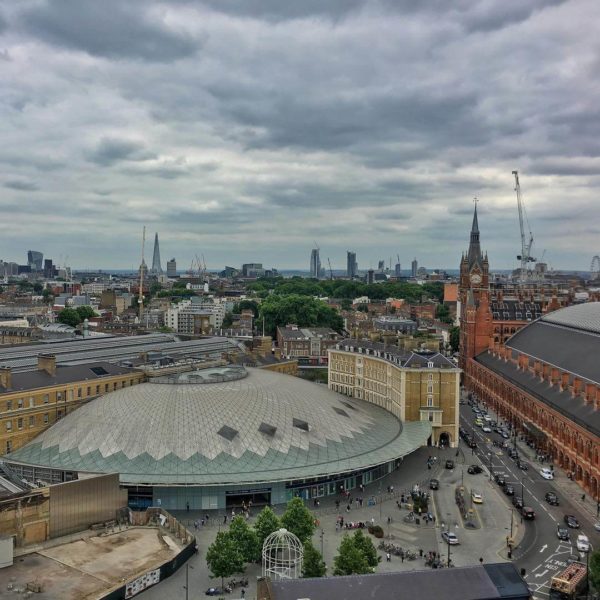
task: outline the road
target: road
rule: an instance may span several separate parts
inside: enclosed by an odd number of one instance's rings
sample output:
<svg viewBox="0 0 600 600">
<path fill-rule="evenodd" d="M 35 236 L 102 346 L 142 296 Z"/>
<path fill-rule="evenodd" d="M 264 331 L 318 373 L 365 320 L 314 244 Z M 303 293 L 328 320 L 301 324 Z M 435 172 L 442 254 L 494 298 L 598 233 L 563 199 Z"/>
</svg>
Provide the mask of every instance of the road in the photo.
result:
<svg viewBox="0 0 600 600">
<path fill-rule="evenodd" d="M 593 547 L 600 545 L 600 534 L 594 529 L 594 520 L 587 511 L 582 511 L 562 489 L 556 480 L 547 481 L 538 473 L 542 466 L 532 455 L 531 449 L 521 442 L 516 442 L 521 460 L 527 464 L 529 470 L 523 471 L 518 468 L 516 462 L 509 458 L 507 451 L 493 445 L 494 440 L 500 443 L 504 441 L 498 433 L 484 433 L 478 426 L 474 425 L 475 416 L 469 404 L 461 406 L 461 426 L 472 434 L 478 445 L 474 453 L 487 471 L 488 487 L 496 487 L 501 494 L 501 488 L 496 484 L 489 481 L 489 471 L 506 473 L 506 481 L 512 484 L 517 495 L 523 494 L 524 505 L 534 508 L 536 519 L 521 523 L 521 517 L 516 509 L 513 516 L 524 529 L 522 539 L 513 553 L 513 558 L 517 567 L 525 569 L 525 578 L 534 594 L 534 599 L 545 600 L 549 597 L 550 578 L 567 565 L 567 560 L 572 556 L 579 556 L 575 544 L 578 533 L 586 533 Z M 556 533 L 558 524 L 563 522 L 565 514 L 575 515 L 581 525 L 581 529 L 570 529 L 571 541 L 560 541 Z M 550 491 L 555 492 L 559 499 L 559 506 L 550 506 L 543 497 Z M 502 495 L 508 509 L 513 508 L 510 496 Z M 470 451 L 462 441 L 467 457 Z M 495 419 L 496 415 L 489 411 L 490 416 Z M 515 440 L 509 440 L 514 446 Z"/>
</svg>

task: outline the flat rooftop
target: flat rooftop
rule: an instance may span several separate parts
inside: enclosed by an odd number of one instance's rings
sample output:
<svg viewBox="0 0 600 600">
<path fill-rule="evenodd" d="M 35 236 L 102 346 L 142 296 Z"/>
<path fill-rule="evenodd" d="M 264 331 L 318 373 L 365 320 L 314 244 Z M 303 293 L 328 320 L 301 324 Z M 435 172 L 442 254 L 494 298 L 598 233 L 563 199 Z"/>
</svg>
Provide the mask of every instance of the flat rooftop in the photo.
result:
<svg viewBox="0 0 600 600">
<path fill-rule="evenodd" d="M 35 595 L 36 600 L 91 600 L 102 597 L 110 590 L 120 586 L 142 574 L 159 566 L 180 552 L 174 540 L 168 536 L 168 543 L 163 537 L 164 533 L 155 528 L 132 528 L 104 536 L 88 537 L 15 558 L 15 564 L 2 570 L 3 584 L 0 588 L 0 599 L 15 599 L 15 589 L 24 590 L 28 582 L 35 582 L 42 585 L 42 592 Z M 14 589 L 8 590 L 9 584 Z"/>
</svg>

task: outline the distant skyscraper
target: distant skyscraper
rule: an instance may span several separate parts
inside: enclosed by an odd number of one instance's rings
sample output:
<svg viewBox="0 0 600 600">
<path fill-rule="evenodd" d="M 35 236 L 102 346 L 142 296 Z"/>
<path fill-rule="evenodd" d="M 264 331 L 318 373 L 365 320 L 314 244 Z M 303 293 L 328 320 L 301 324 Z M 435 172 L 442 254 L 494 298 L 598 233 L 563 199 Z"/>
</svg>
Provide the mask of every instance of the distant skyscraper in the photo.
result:
<svg viewBox="0 0 600 600">
<path fill-rule="evenodd" d="M 411 264 L 411 275 L 414 279 L 417 275 L 418 269 L 418 263 L 416 258 L 414 258 Z"/>
<path fill-rule="evenodd" d="M 347 277 L 353 277 L 357 276 L 358 272 L 358 264 L 356 258 L 356 252 L 347 251 Z"/>
<path fill-rule="evenodd" d="M 401 276 L 401 264 L 399 263 L 398 262 L 395 266 L 395 276 L 398 278 L 402 277 Z"/>
<path fill-rule="evenodd" d="M 29 250 L 27 253 L 28 262 L 28 266 L 30 266 L 32 271 L 42 271 L 43 267 L 43 253 L 38 251 Z"/>
<path fill-rule="evenodd" d="M 321 265 L 319 247 L 311 250 L 310 267 L 310 276 L 313 278 L 319 278 L 321 273 Z"/>
<path fill-rule="evenodd" d="M 173 258 L 167 262 L 167 276 L 170 277 L 175 277 L 177 274 L 176 260 L 177 259 Z"/>
<path fill-rule="evenodd" d="M 367 283 L 369 284 L 373 284 L 375 280 L 374 279 L 374 271 L 373 269 L 369 269 L 367 275 Z"/>
<path fill-rule="evenodd" d="M 153 254 L 153 259 L 151 273 L 153 275 L 160 275 L 163 273 L 161 265 L 160 253 L 159 246 L 158 233 L 155 233 L 154 249 Z"/>
<path fill-rule="evenodd" d="M 379 260 L 378 265 L 378 269 L 381 273 L 382 272 L 385 270 L 385 260 Z"/>
</svg>

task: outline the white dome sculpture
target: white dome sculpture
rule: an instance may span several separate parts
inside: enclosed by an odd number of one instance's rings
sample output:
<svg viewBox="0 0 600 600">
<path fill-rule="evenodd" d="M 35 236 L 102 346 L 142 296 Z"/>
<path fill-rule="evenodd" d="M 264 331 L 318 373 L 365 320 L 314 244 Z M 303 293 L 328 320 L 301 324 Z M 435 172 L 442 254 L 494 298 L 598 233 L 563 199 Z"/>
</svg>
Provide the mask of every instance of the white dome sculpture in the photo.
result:
<svg viewBox="0 0 600 600">
<path fill-rule="evenodd" d="M 304 548 L 301 542 L 297 536 L 283 528 L 282 528 L 268 535 L 263 544 L 262 555 L 263 568 L 262 571 L 263 575 L 275 580 L 286 579 L 293 579 L 301 577 L 302 572 Z"/>
</svg>

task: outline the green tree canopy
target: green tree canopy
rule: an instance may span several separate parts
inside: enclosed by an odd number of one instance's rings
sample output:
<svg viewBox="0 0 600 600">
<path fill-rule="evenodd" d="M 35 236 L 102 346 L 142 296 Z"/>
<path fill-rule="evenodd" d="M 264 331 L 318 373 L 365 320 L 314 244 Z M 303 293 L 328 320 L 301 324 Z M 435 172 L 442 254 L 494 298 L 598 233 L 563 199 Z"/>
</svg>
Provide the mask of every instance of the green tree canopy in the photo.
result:
<svg viewBox="0 0 600 600">
<path fill-rule="evenodd" d="M 72 308 L 64 308 L 58 315 L 57 320 L 61 323 L 68 325 L 72 327 L 76 327 L 82 322 L 82 318 L 77 310 Z"/>
<path fill-rule="evenodd" d="M 597 592 L 600 591 L 600 550 L 596 550 L 590 555 L 589 562 L 589 581 Z"/>
<path fill-rule="evenodd" d="M 353 536 L 353 541 L 355 545 L 363 554 L 369 566 L 374 567 L 378 565 L 379 561 L 376 549 L 370 537 L 365 536 L 362 530 L 358 529 Z"/>
<path fill-rule="evenodd" d="M 353 537 L 345 534 L 339 547 L 338 554 L 334 559 L 334 566 L 333 575 L 340 575 L 363 574 L 372 573 L 372 567 L 370 567 L 367 559 L 361 549 L 357 546 Z"/>
<path fill-rule="evenodd" d="M 307 296 L 296 295 L 282 296 L 272 295 L 265 299 L 260 307 L 260 319 L 265 318 L 265 331 L 275 337 L 277 327 L 293 323 L 301 327 L 328 327 L 340 331 L 343 326 L 343 321 L 337 311 L 323 302 Z"/>
<path fill-rule="evenodd" d="M 98 315 L 97 314 L 94 310 L 93 310 L 91 306 L 85 305 L 81 306 L 79 306 L 75 309 L 79 315 L 82 322 L 85 318 L 89 319 Z"/>
<path fill-rule="evenodd" d="M 237 314 L 240 314 L 242 310 L 246 310 L 248 309 L 252 310 L 255 318 L 259 316 L 259 304 L 253 300 L 243 299 L 234 305 L 233 312 Z"/>
<path fill-rule="evenodd" d="M 33 286 L 33 291 L 37 294 L 41 294 L 44 289 L 44 287 L 42 283 L 36 282 Z"/>
<path fill-rule="evenodd" d="M 300 540 L 303 543 L 312 537 L 315 529 L 314 517 L 300 498 L 296 497 L 288 502 L 286 510 L 281 519 L 281 524 L 289 531 L 295 534 Z"/>
<path fill-rule="evenodd" d="M 50 288 L 44 288 L 42 292 L 42 296 L 44 300 L 44 302 L 50 302 L 51 299 L 53 299 L 53 295 L 52 290 L 48 289 Z"/>
<path fill-rule="evenodd" d="M 269 506 L 265 506 L 258 515 L 254 525 L 254 527 L 257 537 L 257 541 L 260 549 L 262 549 L 265 539 L 272 533 L 283 527 L 279 519 L 274 512 Z"/>
<path fill-rule="evenodd" d="M 233 320 L 232 313 L 230 312 L 226 312 L 222 322 L 222 326 L 224 329 L 229 328 L 231 328 L 233 324 Z"/>
<path fill-rule="evenodd" d="M 229 530 L 229 534 L 244 558 L 245 562 L 253 562 L 260 559 L 260 555 L 258 537 L 255 531 L 249 527 L 245 519 L 242 515 L 237 515 L 232 520 Z"/>
<path fill-rule="evenodd" d="M 451 324 L 453 321 L 450 315 L 450 311 L 448 306 L 444 304 L 439 304 L 436 309 L 436 316 L 440 321 L 444 323 Z"/>
<path fill-rule="evenodd" d="M 449 342 L 453 352 L 458 352 L 460 343 L 460 327 L 456 326 L 451 328 L 449 334 Z"/>
<path fill-rule="evenodd" d="M 304 552 L 302 573 L 302 577 L 306 578 L 319 577 L 325 576 L 327 568 L 320 552 L 315 548 L 310 540 L 307 540 L 304 544 Z"/>
<path fill-rule="evenodd" d="M 238 547 L 229 532 L 219 532 L 215 540 L 209 547 L 206 554 L 206 561 L 212 576 L 221 578 L 221 589 L 223 586 L 223 578 L 232 576 L 236 573 L 244 573 L 244 558 L 242 552 Z"/>
</svg>

